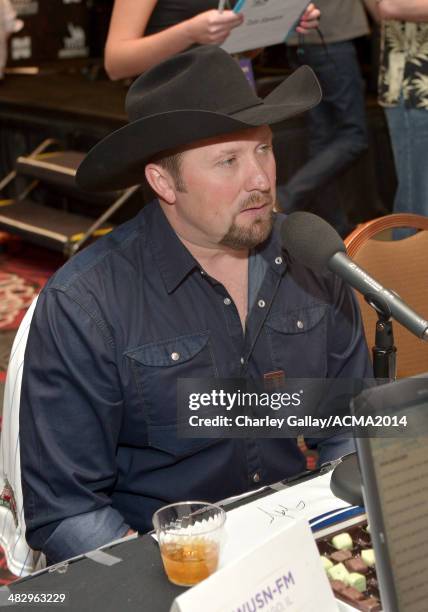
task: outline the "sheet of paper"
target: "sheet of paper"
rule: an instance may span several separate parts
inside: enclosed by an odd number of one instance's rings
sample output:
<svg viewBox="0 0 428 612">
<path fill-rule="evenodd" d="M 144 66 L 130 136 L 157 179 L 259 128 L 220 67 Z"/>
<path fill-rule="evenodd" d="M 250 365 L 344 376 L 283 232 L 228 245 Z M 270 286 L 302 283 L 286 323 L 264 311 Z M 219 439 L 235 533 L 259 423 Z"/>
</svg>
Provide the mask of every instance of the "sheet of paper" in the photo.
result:
<svg viewBox="0 0 428 612">
<path fill-rule="evenodd" d="M 241 7 L 239 11 L 244 15 L 244 21 L 242 25 L 232 30 L 229 36 L 222 46 L 228 53 L 235 53 L 272 45 L 284 42 L 291 29 L 295 27 L 300 17 L 309 3 L 308 0 L 246 0 L 236 5 L 235 10 Z"/>
<path fill-rule="evenodd" d="M 309 520 L 327 512 L 343 508 L 350 507 L 348 503 L 334 496 L 330 488 L 331 472 L 297 485 L 282 490 L 228 512 L 225 527 L 226 532 L 225 541 L 220 562 L 222 568 L 240 556 L 249 552 L 275 533 L 281 531 L 285 525 L 293 523 L 297 519 L 303 518 Z"/>
</svg>

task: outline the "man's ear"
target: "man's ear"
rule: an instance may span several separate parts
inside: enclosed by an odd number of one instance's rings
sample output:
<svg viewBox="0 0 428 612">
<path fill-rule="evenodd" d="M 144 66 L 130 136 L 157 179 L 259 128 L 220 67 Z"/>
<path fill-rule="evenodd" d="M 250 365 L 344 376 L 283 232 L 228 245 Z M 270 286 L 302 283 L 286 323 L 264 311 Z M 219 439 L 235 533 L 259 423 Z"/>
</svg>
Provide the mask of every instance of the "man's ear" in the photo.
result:
<svg viewBox="0 0 428 612">
<path fill-rule="evenodd" d="M 174 182 L 169 172 L 159 165 L 154 163 L 150 163 L 145 166 L 145 176 L 150 186 L 157 196 L 168 204 L 174 204 L 176 200 L 176 191 Z"/>
</svg>

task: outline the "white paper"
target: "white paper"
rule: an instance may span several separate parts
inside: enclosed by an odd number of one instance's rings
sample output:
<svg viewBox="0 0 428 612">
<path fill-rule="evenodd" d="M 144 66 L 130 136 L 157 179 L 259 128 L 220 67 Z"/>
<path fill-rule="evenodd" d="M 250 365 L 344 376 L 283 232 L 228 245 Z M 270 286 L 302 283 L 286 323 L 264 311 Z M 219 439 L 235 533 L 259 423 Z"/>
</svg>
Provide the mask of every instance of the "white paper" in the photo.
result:
<svg viewBox="0 0 428 612">
<path fill-rule="evenodd" d="M 327 512 L 348 507 L 351 505 L 333 495 L 330 488 L 331 472 L 325 474 L 282 490 L 232 510 L 228 511 L 225 526 L 225 541 L 220 562 L 220 567 L 224 567 L 241 555 L 246 554 L 286 526 L 294 523 L 296 519 L 305 519 L 309 520 Z"/>
<path fill-rule="evenodd" d="M 353 607 L 342 601 L 338 600 L 336 600 L 338 605 L 338 608 L 339 612 L 358 612 L 357 608 Z"/>
<path fill-rule="evenodd" d="M 291 29 L 295 27 L 300 17 L 309 3 L 308 0 L 245 0 L 240 13 L 244 15 L 244 21 L 242 25 L 234 28 L 221 47 L 229 53 L 235 53 L 268 46 L 284 42 Z"/>
<path fill-rule="evenodd" d="M 307 521 L 301 520 L 282 526 L 281 531 L 272 535 L 263 543 L 249 553 L 233 562 L 226 568 L 221 569 L 199 584 L 182 594 L 174 602 L 170 612 L 232 612 L 252 610 L 262 608 L 267 611 L 298 612 L 338 612 L 338 607 L 324 570 L 320 562 L 318 551 Z"/>
</svg>

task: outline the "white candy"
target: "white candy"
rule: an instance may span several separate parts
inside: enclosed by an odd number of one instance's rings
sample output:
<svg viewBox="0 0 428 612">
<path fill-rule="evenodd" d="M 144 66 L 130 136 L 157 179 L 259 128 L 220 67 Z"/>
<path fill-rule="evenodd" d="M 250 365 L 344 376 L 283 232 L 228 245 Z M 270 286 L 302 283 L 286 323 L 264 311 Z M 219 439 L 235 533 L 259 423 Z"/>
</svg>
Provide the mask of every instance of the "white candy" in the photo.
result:
<svg viewBox="0 0 428 612">
<path fill-rule="evenodd" d="M 324 570 L 326 571 L 334 565 L 331 560 L 324 556 L 322 556 L 320 557 Z"/>
<path fill-rule="evenodd" d="M 332 567 L 327 570 L 327 575 L 333 580 L 339 580 L 343 581 L 347 585 L 349 585 L 349 573 L 345 566 L 341 562 Z"/>
<path fill-rule="evenodd" d="M 375 565 L 375 554 L 373 549 L 363 549 L 361 552 L 361 557 L 365 564 L 369 566 L 371 566 L 370 567 Z"/>
<path fill-rule="evenodd" d="M 353 587 L 359 591 L 360 592 L 364 592 L 367 588 L 367 584 L 366 579 L 364 575 L 356 572 L 353 572 L 348 575 L 349 586 Z"/>
<path fill-rule="evenodd" d="M 351 550 L 353 547 L 352 539 L 350 535 L 348 535 L 350 534 L 345 532 L 337 535 L 332 538 L 332 545 L 338 550 Z"/>
</svg>

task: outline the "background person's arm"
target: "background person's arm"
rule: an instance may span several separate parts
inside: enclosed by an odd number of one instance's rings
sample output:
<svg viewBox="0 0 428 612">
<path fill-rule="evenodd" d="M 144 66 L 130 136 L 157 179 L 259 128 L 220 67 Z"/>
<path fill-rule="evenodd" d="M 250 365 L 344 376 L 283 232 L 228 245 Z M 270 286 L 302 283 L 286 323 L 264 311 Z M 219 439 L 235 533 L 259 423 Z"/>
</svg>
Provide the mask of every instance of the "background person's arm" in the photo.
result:
<svg viewBox="0 0 428 612">
<path fill-rule="evenodd" d="M 136 76 L 169 57 L 186 49 L 195 44 L 222 44 L 229 35 L 232 29 L 242 24 L 243 16 L 230 10 L 220 11 L 214 9 L 203 12 L 190 19 L 183 21 L 160 32 L 145 36 L 145 30 L 158 0 L 115 0 L 105 51 L 105 69 L 112 80 Z M 297 29 L 299 33 L 306 33 L 319 25 L 320 11 L 312 2 L 306 10 Z"/>
<path fill-rule="evenodd" d="M 214 9 L 203 12 L 191 18 L 157 33 L 145 36 L 145 31 L 151 15 L 158 0 L 115 0 L 105 51 L 105 68 L 111 79 L 116 79 L 136 76 L 169 57 L 188 48 L 194 44 L 223 44 L 232 29 L 240 25 L 243 20 L 243 16 L 230 10 L 220 12 Z"/>
<path fill-rule="evenodd" d="M 381 19 L 391 19 L 416 22 L 428 20 L 428 0 L 378 0 L 377 5 L 378 11 Z"/>
</svg>

